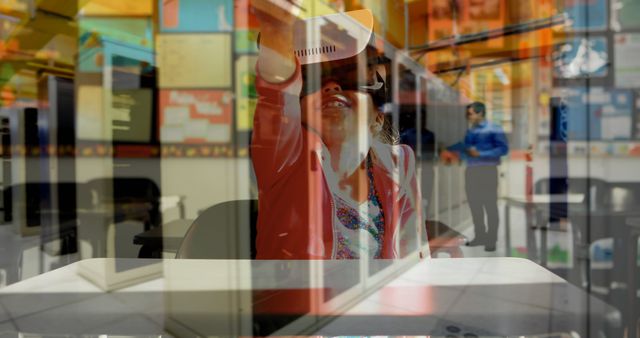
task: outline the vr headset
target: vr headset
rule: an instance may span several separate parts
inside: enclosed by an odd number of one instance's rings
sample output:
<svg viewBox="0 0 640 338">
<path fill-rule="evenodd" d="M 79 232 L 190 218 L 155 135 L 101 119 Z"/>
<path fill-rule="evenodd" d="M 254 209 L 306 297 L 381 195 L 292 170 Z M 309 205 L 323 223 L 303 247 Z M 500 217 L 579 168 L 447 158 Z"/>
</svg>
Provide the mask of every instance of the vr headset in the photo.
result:
<svg viewBox="0 0 640 338">
<path fill-rule="evenodd" d="M 389 71 L 381 71 L 381 67 L 391 62 L 380 56 L 375 47 L 373 31 L 374 20 L 371 11 L 364 9 L 354 11 L 337 13 L 295 21 L 293 28 L 294 32 L 293 37 L 294 53 L 302 66 L 303 80 L 302 96 L 320 89 L 323 83 L 330 79 L 334 79 L 346 90 L 356 90 L 366 92 L 370 94 L 375 105 L 381 108 L 389 99 L 389 89 L 385 77 L 388 77 Z M 290 2 L 286 2 L 293 14 L 297 14 L 304 9 Z"/>
</svg>

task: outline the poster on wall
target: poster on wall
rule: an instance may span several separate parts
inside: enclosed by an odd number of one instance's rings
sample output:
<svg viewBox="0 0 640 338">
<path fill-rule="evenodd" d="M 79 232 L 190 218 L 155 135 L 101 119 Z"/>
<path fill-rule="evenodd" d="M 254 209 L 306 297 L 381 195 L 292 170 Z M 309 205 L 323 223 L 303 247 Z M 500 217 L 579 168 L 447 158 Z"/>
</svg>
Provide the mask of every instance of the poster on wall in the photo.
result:
<svg viewBox="0 0 640 338">
<path fill-rule="evenodd" d="M 640 16 L 637 14 L 640 13 L 640 0 L 611 0 L 611 22 L 610 26 L 612 30 L 617 31 L 636 29 L 640 29 Z"/>
<path fill-rule="evenodd" d="M 192 144 L 215 143 L 230 143 L 232 130 L 231 126 L 232 118 L 233 93 L 229 91 L 213 90 L 160 90 L 160 138 L 162 143 L 183 143 Z"/>
<path fill-rule="evenodd" d="M 229 0 L 159 0 L 160 18 L 160 28 L 161 32 L 229 32 L 233 30 L 233 13 L 234 9 L 233 1 Z"/>
<path fill-rule="evenodd" d="M 589 92 L 584 88 L 569 88 L 559 89 L 554 95 L 561 97 L 566 102 L 568 109 L 568 122 L 567 131 L 569 140 L 600 140 L 607 141 L 632 139 L 632 115 L 633 103 L 631 91 L 619 89 L 607 90 L 601 87 L 593 87 Z"/>
<path fill-rule="evenodd" d="M 588 77 L 603 77 L 607 76 L 609 67 L 608 46 L 606 37 L 580 37 L 568 41 L 555 47 L 554 54 L 554 77 L 558 78 L 569 79 Z"/>
<path fill-rule="evenodd" d="M 157 36 L 157 60 L 159 76 L 159 87 L 164 88 L 231 88 L 232 59 L 231 34 L 221 33 L 219 34 L 161 34 Z"/>
<path fill-rule="evenodd" d="M 565 5 L 564 10 L 568 20 L 568 28 L 575 30 L 606 30 L 607 26 L 607 14 L 608 16 L 607 0 L 564 0 Z"/>
<path fill-rule="evenodd" d="M 613 62 L 615 81 L 615 86 L 621 88 L 640 88 L 640 58 L 637 57 L 640 55 L 640 34 L 637 33 L 633 34 L 615 34 L 614 53 L 614 64 Z"/>
</svg>

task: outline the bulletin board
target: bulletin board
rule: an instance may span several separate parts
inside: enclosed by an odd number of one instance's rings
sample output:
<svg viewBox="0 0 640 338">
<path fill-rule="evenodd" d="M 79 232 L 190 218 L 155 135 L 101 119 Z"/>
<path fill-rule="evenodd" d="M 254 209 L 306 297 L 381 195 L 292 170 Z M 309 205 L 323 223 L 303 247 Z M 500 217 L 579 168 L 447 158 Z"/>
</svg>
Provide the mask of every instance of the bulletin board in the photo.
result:
<svg viewBox="0 0 640 338">
<path fill-rule="evenodd" d="M 231 36 L 227 34 L 214 34 L 158 34 L 157 39 L 157 61 L 159 69 L 159 88 L 230 88 L 232 73 L 232 55 Z"/>
<path fill-rule="evenodd" d="M 622 34 L 616 34 L 614 38 L 614 61 L 613 63 L 615 79 L 615 86 L 619 88 L 640 88 L 640 58 L 628 56 L 636 56 L 640 55 L 640 33 L 626 33 Z"/>
<path fill-rule="evenodd" d="M 623 141 L 632 139 L 633 99 L 633 95 L 630 90 L 618 89 L 609 90 L 602 87 L 593 87 L 588 91 L 584 88 L 565 88 L 557 90 L 553 95 L 565 98 L 568 108 L 568 140 L 590 140 L 613 141 Z"/>
<path fill-rule="evenodd" d="M 227 143 L 231 142 L 232 127 L 231 123 L 232 119 L 233 93 L 225 90 L 186 90 L 172 89 L 160 91 L 160 138 L 163 143 L 184 143 L 193 144 L 216 143 Z"/>
</svg>

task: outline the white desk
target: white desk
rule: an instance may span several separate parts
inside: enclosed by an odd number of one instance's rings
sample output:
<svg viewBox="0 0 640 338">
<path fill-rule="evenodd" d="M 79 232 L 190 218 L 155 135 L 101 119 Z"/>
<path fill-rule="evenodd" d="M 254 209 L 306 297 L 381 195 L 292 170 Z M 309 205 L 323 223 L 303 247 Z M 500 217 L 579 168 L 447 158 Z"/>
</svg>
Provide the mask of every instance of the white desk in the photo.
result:
<svg viewBox="0 0 640 338">
<path fill-rule="evenodd" d="M 480 335 L 518 335 L 554 332 L 587 332 L 586 322 L 594 326 L 602 325 L 615 311 L 541 267 L 527 260 L 514 258 L 425 259 L 404 272 L 383 287 L 358 298 L 354 305 L 339 310 L 322 304 L 323 289 L 307 272 L 316 268 L 320 262 L 294 261 L 163 260 L 163 277 L 111 292 L 104 292 L 78 275 L 76 263 L 15 284 L 0 290 L 0 331 L 46 334 L 94 334 L 155 335 L 167 333 L 180 336 L 193 333 L 212 335 L 252 335 L 255 325 L 262 325 L 261 330 L 271 330 L 266 325 L 279 325 L 299 315 L 296 306 L 306 308 L 311 314 L 299 321 L 302 325 L 288 325 L 282 332 L 292 334 L 303 332 L 331 335 L 447 335 L 458 329 L 460 334 L 469 333 Z M 328 275 L 337 270 L 337 275 L 322 279 L 328 282 L 323 288 L 344 287 L 343 270 L 358 266 L 356 261 L 325 261 L 323 266 Z M 89 260 L 102 265 L 101 259 Z"/>
<path fill-rule="evenodd" d="M 525 195 L 510 195 L 505 198 L 513 203 L 521 204 L 530 203 L 539 204 L 558 203 L 562 203 L 575 204 L 584 203 L 585 198 L 585 194 L 534 194 L 529 197 Z"/>
<path fill-rule="evenodd" d="M 537 226 L 546 226 L 546 224 L 534 224 L 534 220 L 540 222 L 534 214 L 544 210 L 546 215 L 553 215 L 556 210 L 561 214 L 565 212 L 570 204 L 572 209 L 577 205 L 585 204 L 585 194 L 536 194 L 529 196 L 520 194 L 518 195 L 510 195 L 505 197 L 504 219 L 505 243 L 505 251 L 508 256 L 511 252 L 511 217 L 510 213 L 511 207 L 521 207 L 525 212 L 525 228 L 527 239 L 528 258 L 535 261 L 540 259 L 541 264 L 546 266 L 547 260 L 546 235 L 541 236 L 541 247 L 539 256 L 537 253 L 537 247 L 534 230 Z M 561 205 L 567 205 L 566 208 Z"/>
</svg>

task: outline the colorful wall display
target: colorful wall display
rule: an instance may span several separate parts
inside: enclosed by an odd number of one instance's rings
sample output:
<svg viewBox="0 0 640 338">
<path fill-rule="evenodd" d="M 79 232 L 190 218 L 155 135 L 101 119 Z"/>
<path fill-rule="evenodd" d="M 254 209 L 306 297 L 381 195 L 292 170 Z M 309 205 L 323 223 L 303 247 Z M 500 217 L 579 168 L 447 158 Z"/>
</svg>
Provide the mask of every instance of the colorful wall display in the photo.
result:
<svg viewBox="0 0 640 338">
<path fill-rule="evenodd" d="M 633 34 L 615 34 L 614 51 L 614 63 L 613 63 L 615 79 L 615 86 L 622 88 L 640 88 L 640 58 L 636 57 L 636 56 L 640 55 L 640 34 L 637 33 Z"/>
<path fill-rule="evenodd" d="M 79 30 L 79 48 L 85 48 L 94 47 L 99 43 L 98 39 L 104 37 L 133 46 L 138 46 L 148 48 L 153 46 L 153 28 L 151 20 L 147 18 L 111 17 L 83 17 L 78 20 Z"/>
<path fill-rule="evenodd" d="M 160 138 L 163 143 L 188 143 L 192 144 L 213 143 L 227 143 L 231 141 L 232 126 L 233 93 L 229 91 L 215 90 L 161 90 L 160 95 Z"/>
<path fill-rule="evenodd" d="M 159 69 L 159 87 L 164 88 L 231 88 L 232 66 L 232 58 L 231 35 L 227 34 L 158 34 L 157 39 L 157 62 Z"/>
<path fill-rule="evenodd" d="M 568 28 L 575 30 L 605 30 L 607 27 L 607 17 L 608 15 L 607 0 L 564 0 L 565 12 L 568 17 L 569 23 Z"/>
<path fill-rule="evenodd" d="M 234 9 L 233 1 L 227 0 L 159 0 L 160 20 L 160 32 L 228 32 L 233 30 L 233 16 Z"/>
<path fill-rule="evenodd" d="M 554 51 L 554 76 L 557 78 L 563 78 L 568 79 L 586 77 L 603 77 L 607 75 L 609 66 L 608 45 L 606 37 L 592 37 L 586 38 L 583 37 L 570 40 L 563 44 L 559 44 Z"/>
<path fill-rule="evenodd" d="M 588 92 L 583 88 L 566 88 L 558 90 L 553 95 L 563 97 L 568 107 L 568 140 L 601 140 L 605 141 L 618 140 L 630 140 L 632 135 L 632 92 L 628 90 L 609 90 L 599 87 L 594 87 Z"/>
</svg>

